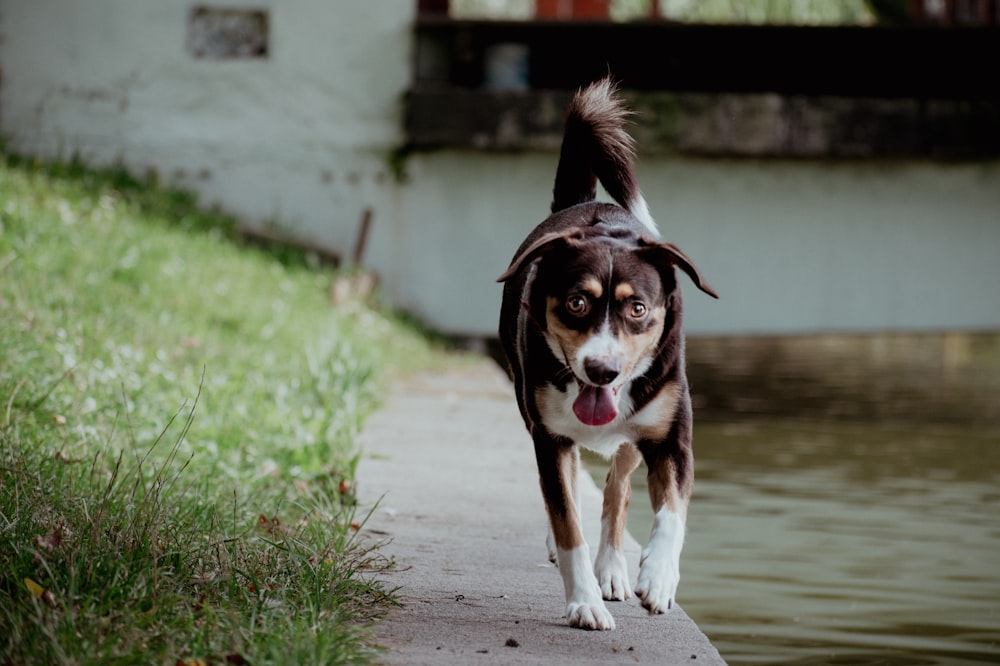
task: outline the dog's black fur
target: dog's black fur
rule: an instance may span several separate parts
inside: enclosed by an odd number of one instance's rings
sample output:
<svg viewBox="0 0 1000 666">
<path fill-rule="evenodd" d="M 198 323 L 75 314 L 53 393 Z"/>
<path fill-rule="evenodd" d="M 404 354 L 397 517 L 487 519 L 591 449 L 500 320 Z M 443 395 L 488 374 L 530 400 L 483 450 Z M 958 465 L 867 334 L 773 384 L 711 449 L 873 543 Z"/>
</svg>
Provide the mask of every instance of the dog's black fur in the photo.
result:
<svg viewBox="0 0 1000 666">
<path fill-rule="evenodd" d="M 684 342 L 681 326 L 681 295 L 674 268 L 681 268 L 701 290 L 717 298 L 690 259 L 672 244 L 661 242 L 633 174 L 633 141 L 623 128 L 628 114 L 609 78 L 579 91 L 571 102 L 553 192 L 552 214 L 527 236 L 499 281 L 504 282 L 499 335 L 513 375 L 519 409 L 534 442 L 542 489 L 551 528 L 550 554 L 557 560 L 565 583 L 569 624 L 585 628 L 611 629 L 615 623 L 600 599 L 626 599 L 632 594 L 622 551 L 625 511 L 630 495 L 628 477 L 642 459 L 648 465 L 650 496 L 658 520 L 643 555 L 636 592 L 649 612 L 663 612 L 673 604 L 687 505 L 693 484 L 692 417 L 684 366 Z M 612 457 L 602 515 L 602 536 L 594 571 L 590 570 L 589 551 L 581 534 L 576 486 L 579 444 Z M 595 202 L 597 179 L 619 205 Z"/>
</svg>

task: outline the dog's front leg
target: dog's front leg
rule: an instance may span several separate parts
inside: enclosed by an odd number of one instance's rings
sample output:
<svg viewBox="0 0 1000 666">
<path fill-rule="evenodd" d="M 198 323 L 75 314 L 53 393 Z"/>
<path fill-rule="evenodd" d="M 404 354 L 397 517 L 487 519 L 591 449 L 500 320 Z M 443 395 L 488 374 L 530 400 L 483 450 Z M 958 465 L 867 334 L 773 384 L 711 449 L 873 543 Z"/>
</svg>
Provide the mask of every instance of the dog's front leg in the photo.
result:
<svg viewBox="0 0 1000 666">
<path fill-rule="evenodd" d="M 614 630 L 615 624 L 602 599 L 601 591 L 593 571 L 588 547 L 582 535 L 576 489 L 579 454 L 575 446 L 567 440 L 555 439 L 544 433 L 535 433 L 534 439 L 541 484 L 555 547 L 558 566 L 563 580 L 566 599 L 566 616 L 570 626 L 595 630 Z"/>
<path fill-rule="evenodd" d="M 685 532 L 685 521 L 687 502 L 683 501 L 683 506 L 666 503 L 655 510 L 654 524 L 648 545 L 643 551 L 640 561 L 640 569 L 635 591 L 643 606 L 652 614 L 663 613 L 673 607 L 680 576 L 679 565 Z"/>
<path fill-rule="evenodd" d="M 623 444 L 618 450 L 612 460 L 605 484 L 601 524 L 601 539 L 594 568 L 601 590 L 603 598 L 607 600 L 625 600 L 631 597 L 632 591 L 629 581 L 629 574 L 624 552 L 624 544 L 627 516 L 627 510 L 631 494 L 630 476 L 642 460 L 639 450 L 633 444 Z"/>
<path fill-rule="evenodd" d="M 693 484 L 693 459 L 690 443 L 690 422 L 682 416 L 675 425 L 668 440 L 642 449 L 648 468 L 648 483 L 651 502 L 654 513 L 654 522 L 649 541 L 640 558 L 640 569 L 635 591 L 643 606 L 651 613 L 662 613 L 672 608 L 680 578 L 680 557 L 684 541 L 687 510 Z"/>
</svg>

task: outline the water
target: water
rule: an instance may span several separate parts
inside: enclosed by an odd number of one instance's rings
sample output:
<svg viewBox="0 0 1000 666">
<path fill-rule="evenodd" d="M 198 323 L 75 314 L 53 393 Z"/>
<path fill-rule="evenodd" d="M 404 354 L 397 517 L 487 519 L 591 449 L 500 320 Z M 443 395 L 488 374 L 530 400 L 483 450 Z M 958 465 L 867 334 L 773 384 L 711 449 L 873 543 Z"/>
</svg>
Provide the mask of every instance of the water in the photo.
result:
<svg viewBox="0 0 1000 666">
<path fill-rule="evenodd" d="M 1000 335 L 953 341 L 936 338 L 879 340 L 857 338 L 847 345 L 819 340 L 789 342 L 798 352 L 775 356 L 772 341 L 767 341 L 765 369 L 743 361 L 761 351 L 761 341 L 719 352 L 720 341 L 691 346 L 689 361 L 696 387 L 712 383 L 712 393 L 694 391 L 700 405 L 695 425 L 696 483 L 689 519 L 678 600 L 731 664 L 1000 664 L 1000 420 L 994 416 L 1000 404 Z M 652 520 L 641 470 L 635 476 L 629 528 L 641 543 L 647 539 Z M 769 386 L 753 395 L 752 409 L 735 409 L 724 391 Z M 903 354 L 910 361 L 889 369 L 884 362 L 899 346 L 928 352 Z M 845 417 L 844 401 L 851 397 L 866 406 Z M 604 464 L 587 459 L 595 479 L 603 479 Z M 808 401 L 782 391 L 792 384 Z M 764 376 L 748 382 L 747 367 Z M 870 406 L 867 402 L 886 400 L 892 405 Z M 726 358 L 715 366 L 705 358 Z M 926 386 L 913 387 L 918 375 Z"/>
</svg>

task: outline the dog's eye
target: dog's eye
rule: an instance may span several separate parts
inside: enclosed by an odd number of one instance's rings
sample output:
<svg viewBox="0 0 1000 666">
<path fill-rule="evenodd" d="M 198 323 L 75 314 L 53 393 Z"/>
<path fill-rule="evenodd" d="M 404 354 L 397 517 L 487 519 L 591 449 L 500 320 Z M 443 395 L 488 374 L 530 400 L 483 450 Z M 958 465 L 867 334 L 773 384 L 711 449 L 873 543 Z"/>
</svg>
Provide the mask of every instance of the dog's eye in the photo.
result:
<svg viewBox="0 0 1000 666">
<path fill-rule="evenodd" d="M 631 304 L 630 315 L 634 318 L 640 318 L 644 317 L 647 313 L 647 309 L 645 305 L 640 302 L 636 301 Z"/>
<path fill-rule="evenodd" d="M 581 295 L 577 294 L 567 298 L 565 306 L 567 311 L 571 314 L 578 316 L 584 315 L 589 309 L 589 302 L 587 298 Z"/>
</svg>

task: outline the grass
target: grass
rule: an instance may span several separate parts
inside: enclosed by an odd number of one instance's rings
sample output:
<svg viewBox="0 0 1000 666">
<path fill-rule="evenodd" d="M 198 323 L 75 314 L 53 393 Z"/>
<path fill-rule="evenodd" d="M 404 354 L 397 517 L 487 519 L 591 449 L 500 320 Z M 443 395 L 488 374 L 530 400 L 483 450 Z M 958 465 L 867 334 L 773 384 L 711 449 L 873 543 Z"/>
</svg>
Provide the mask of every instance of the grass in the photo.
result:
<svg viewBox="0 0 1000 666">
<path fill-rule="evenodd" d="M 326 295 L 332 273 L 311 267 L 308 255 L 292 252 L 277 255 L 239 246 L 230 219 L 200 210 L 190 196 L 135 180 L 122 171 L 91 172 L 78 165 L 39 165 L 6 157 L 0 165 L 0 664 L 167 663 L 365 663 L 374 658 L 364 628 L 394 601 L 371 574 L 387 563 L 358 534 L 360 516 L 352 499 L 357 434 L 389 370 L 419 367 L 433 356 L 427 342 L 410 327 L 359 302 L 331 308 Z"/>
</svg>

